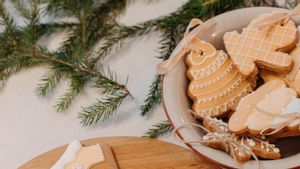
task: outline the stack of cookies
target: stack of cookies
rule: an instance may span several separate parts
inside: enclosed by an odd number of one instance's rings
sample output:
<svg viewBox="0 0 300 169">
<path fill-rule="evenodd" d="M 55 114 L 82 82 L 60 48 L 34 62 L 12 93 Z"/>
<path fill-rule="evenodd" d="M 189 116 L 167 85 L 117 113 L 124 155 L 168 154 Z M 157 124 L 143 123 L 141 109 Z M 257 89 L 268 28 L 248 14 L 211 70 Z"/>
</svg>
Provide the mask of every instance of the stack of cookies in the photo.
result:
<svg viewBox="0 0 300 169">
<path fill-rule="evenodd" d="M 300 136 L 300 100 L 298 97 L 300 93 L 300 47 L 297 46 L 299 33 L 295 23 L 289 15 L 282 17 L 277 17 L 274 21 L 274 16 L 281 16 L 281 13 L 270 13 L 261 15 L 254 19 L 247 27 L 243 28 L 241 33 L 234 31 L 225 33 L 223 38 L 226 51 L 218 50 L 213 47 L 209 43 L 196 38 L 191 41 L 192 45 L 203 50 L 192 50 L 186 54 L 185 61 L 188 67 L 187 76 L 190 81 L 187 92 L 188 95 L 193 102 L 192 111 L 193 115 L 200 120 L 203 120 L 203 124 L 207 129 L 213 133 L 225 134 L 231 134 L 236 138 L 236 142 L 247 148 L 257 156 L 269 159 L 276 159 L 281 158 L 280 149 L 267 141 L 285 137 Z M 240 162 L 242 162 L 250 159 L 251 155 L 239 148 L 227 150 L 224 142 L 213 142 L 206 145 L 214 148 L 218 148 L 226 151 Z M 203 139 L 214 139 L 209 132 Z M 263 79 L 263 84 L 256 83 L 258 79 Z M 224 122 L 220 120 L 225 118 Z"/>
</svg>

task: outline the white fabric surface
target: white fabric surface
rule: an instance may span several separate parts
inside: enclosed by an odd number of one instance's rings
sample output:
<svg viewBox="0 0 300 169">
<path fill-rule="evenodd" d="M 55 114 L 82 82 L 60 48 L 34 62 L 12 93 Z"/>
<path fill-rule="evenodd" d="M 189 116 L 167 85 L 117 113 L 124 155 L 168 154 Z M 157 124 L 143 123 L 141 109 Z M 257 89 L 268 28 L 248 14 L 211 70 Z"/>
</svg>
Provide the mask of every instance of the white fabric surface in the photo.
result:
<svg viewBox="0 0 300 169">
<path fill-rule="evenodd" d="M 157 106 L 149 117 L 143 118 L 139 115 L 139 108 L 144 99 L 155 73 L 155 66 L 160 60 L 154 57 L 159 55 L 158 51 L 159 43 L 159 31 L 133 40 L 120 51 L 116 56 L 112 57 L 108 60 L 112 67 L 119 72 L 119 77 L 124 80 L 129 74 L 129 82 L 128 87 L 134 96 L 134 100 L 128 98 L 122 105 L 117 113 L 112 119 L 95 126 L 84 128 L 79 124 L 80 120 L 77 117 L 81 106 L 91 104 L 97 96 L 96 90 L 88 87 L 74 101 L 71 107 L 64 113 L 55 113 L 53 106 L 60 95 L 63 94 L 66 88 L 66 83 L 61 83 L 55 92 L 48 98 L 40 98 L 36 96 L 34 91 L 41 77 L 47 72 L 47 68 L 37 68 L 26 70 L 15 75 L 9 79 L 6 85 L 0 92 L 0 120 L 1 118 L 0 129 L 1 136 L 0 143 L 0 169 L 12 169 L 16 168 L 27 161 L 40 154 L 62 145 L 70 143 L 73 139 L 84 139 L 96 137 L 113 136 L 141 136 L 152 125 L 166 118 L 162 106 Z M 141 0 L 129 6 L 124 15 L 119 18 L 120 23 L 131 25 L 149 19 L 155 18 L 169 13 L 175 10 L 183 4 L 186 0 L 161 0 L 156 3 L 149 4 L 145 3 Z M 57 48 L 59 40 L 63 38 L 62 34 L 48 39 L 44 39 L 43 43 L 49 46 L 50 50 Z M 172 136 L 162 138 L 165 140 L 177 143 Z"/>
</svg>

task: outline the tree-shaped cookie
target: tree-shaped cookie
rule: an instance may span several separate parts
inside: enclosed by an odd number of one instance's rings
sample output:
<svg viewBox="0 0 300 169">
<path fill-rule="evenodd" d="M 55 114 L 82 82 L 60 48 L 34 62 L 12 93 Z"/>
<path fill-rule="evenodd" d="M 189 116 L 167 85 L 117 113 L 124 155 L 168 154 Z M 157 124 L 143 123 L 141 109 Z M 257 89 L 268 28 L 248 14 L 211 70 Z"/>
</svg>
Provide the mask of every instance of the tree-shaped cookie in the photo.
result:
<svg viewBox="0 0 300 169">
<path fill-rule="evenodd" d="M 228 124 L 231 131 L 238 134 L 244 134 L 249 133 L 253 135 L 260 135 L 262 130 L 266 129 L 272 124 L 274 119 L 282 113 L 286 107 L 292 100 L 296 99 L 297 95 L 296 91 L 290 88 L 286 87 L 285 82 L 280 80 L 273 80 L 266 83 L 260 87 L 255 91 L 242 99 L 237 108 L 235 113 L 230 117 Z"/>
<path fill-rule="evenodd" d="M 252 21 L 249 26 L 243 29 L 241 34 L 236 31 L 228 32 L 223 37 L 226 49 L 228 53 L 232 59 L 234 63 L 242 74 L 247 77 L 255 75 L 258 73 L 257 66 L 279 72 L 288 72 L 291 68 L 293 64 L 292 59 L 287 53 L 284 53 L 284 51 L 288 51 L 293 48 L 296 44 L 298 40 L 298 32 L 295 23 L 290 19 L 281 21 L 270 26 L 266 28 L 262 28 L 256 25 L 258 22 L 273 14 L 262 14 Z"/>
<path fill-rule="evenodd" d="M 192 108 L 195 116 L 201 119 L 207 116 L 213 117 L 225 115 L 225 113 L 231 110 L 234 110 L 241 98 L 249 93 L 255 85 L 255 81 L 245 80 L 239 72 L 227 54 L 222 51 L 217 51 L 214 46 L 206 42 L 195 39 L 190 43 L 192 43 L 194 50 L 191 50 L 189 54 L 187 55 L 185 60 L 188 66 L 187 75 L 190 81 L 188 88 L 188 94 L 190 98 L 194 101 Z"/>
<path fill-rule="evenodd" d="M 228 124 L 222 121 L 215 118 L 209 118 L 209 117 L 204 119 L 203 124 L 211 133 L 209 133 L 202 138 L 208 141 L 205 145 L 218 149 L 224 150 L 237 160 L 238 162 L 242 162 L 246 161 L 250 159 L 252 155 L 248 150 L 252 151 L 255 155 L 261 157 L 269 159 L 276 159 L 280 158 L 280 150 L 273 145 L 266 141 L 253 137 L 245 135 L 243 136 L 237 136 L 231 133 L 228 127 Z M 217 142 L 212 140 L 223 140 L 215 137 L 228 137 L 228 135 L 233 139 L 230 143 L 222 141 Z M 231 149 L 229 144 L 231 144 Z"/>
</svg>

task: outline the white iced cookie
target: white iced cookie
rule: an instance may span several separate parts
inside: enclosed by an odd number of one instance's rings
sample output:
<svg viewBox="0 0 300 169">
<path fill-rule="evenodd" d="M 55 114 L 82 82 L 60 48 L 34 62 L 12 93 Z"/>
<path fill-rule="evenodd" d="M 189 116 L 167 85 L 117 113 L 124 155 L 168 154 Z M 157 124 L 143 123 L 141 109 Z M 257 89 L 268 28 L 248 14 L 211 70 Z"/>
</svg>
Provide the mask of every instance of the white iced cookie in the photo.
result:
<svg viewBox="0 0 300 169">
<path fill-rule="evenodd" d="M 254 135 L 259 135 L 261 131 L 266 128 L 273 123 L 274 118 L 284 110 L 284 109 L 297 95 L 296 91 L 292 89 L 287 87 L 283 81 L 279 80 L 274 80 L 264 84 L 255 91 L 249 95 L 243 98 L 239 104 L 235 113 L 231 117 L 228 124 L 231 131 L 238 134 L 250 133 Z"/>
<path fill-rule="evenodd" d="M 284 109 L 281 113 L 283 115 L 291 114 L 296 113 L 300 113 L 300 99 L 296 99 L 296 98 L 292 100 Z M 277 117 L 273 119 L 272 124 L 273 125 L 274 125 L 288 121 L 290 119 L 287 117 Z M 296 120 L 295 120 L 288 125 L 290 127 L 294 127 L 299 125 L 300 124 L 300 120 L 298 119 Z"/>
<path fill-rule="evenodd" d="M 50 168 L 53 169 L 88 169 L 93 166 L 97 164 L 105 161 L 105 159 L 104 154 L 100 145 L 98 144 L 90 146 L 82 147 L 81 143 L 78 140 L 74 140 L 74 141 L 70 143 L 66 150 L 59 160 Z"/>
</svg>

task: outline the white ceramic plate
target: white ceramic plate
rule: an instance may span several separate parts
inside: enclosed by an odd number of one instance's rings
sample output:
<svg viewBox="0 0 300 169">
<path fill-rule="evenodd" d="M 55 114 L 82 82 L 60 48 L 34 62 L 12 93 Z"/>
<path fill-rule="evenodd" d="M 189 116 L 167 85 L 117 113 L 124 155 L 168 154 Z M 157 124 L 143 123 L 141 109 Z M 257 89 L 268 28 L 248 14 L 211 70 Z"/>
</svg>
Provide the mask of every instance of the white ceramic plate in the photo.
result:
<svg viewBox="0 0 300 169">
<path fill-rule="evenodd" d="M 175 127 L 179 127 L 187 123 L 196 123 L 195 119 L 186 111 L 190 108 L 191 104 L 186 94 L 187 86 L 188 81 L 186 77 L 186 65 L 182 59 L 177 66 L 163 78 L 163 102 L 165 111 L 174 128 Z M 254 7 L 252 8 L 247 8 L 236 10 L 219 15 L 215 17 L 217 24 L 215 28 L 203 33 L 200 38 L 213 44 L 214 44 L 217 49 L 224 49 L 222 38 L 225 32 L 236 30 L 240 31 L 244 27 L 248 25 L 253 18 L 260 14 L 280 10 L 282 11 L 286 9 L 266 7 Z M 229 168 L 237 168 L 241 167 L 227 154 L 221 151 L 210 148 L 202 145 L 196 146 L 188 145 L 191 149 L 199 155 L 212 161 L 221 166 Z M 265 169 L 279 169 L 300 167 L 300 153 L 277 160 L 261 160 L 261 163 Z M 195 140 L 200 139 L 201 134 L 197 128 L 193 128 L 191 129 L 184 129 L 180 130 L 180 136 L 187 140 Z M 257 165 L 255 161 L 248 161 L 243 164 L 243 168 L 255 168 Z M 300 20 L 296 19 L 297 25 L 300 23 Z"/>
</svg>

